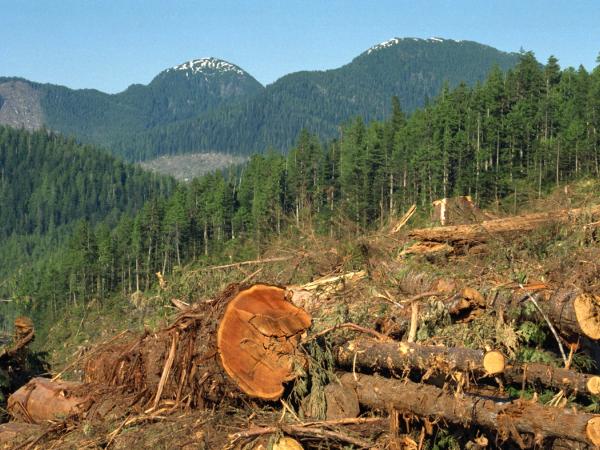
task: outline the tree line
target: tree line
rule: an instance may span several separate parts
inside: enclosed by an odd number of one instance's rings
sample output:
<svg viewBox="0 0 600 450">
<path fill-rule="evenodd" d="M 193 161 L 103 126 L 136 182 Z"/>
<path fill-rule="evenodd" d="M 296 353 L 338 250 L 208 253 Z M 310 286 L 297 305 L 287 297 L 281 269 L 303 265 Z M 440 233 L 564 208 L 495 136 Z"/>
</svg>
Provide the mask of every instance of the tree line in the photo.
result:
<svg viewBox="0 0 600 450">
<path fill-rule="evenodd" d="M 113 292 L 125 295 L 154 286 L 157 272 L 165 275 L 192 261 L 216 261 L 249 246 L 257 252 L 274 235 L 310 225 L 319 232 L 337 235 L 340 216 L 354 224 L 357 231 L 377 227 L 415 203 L 426 207 L 436 198 L 470 194 L 480 205 L 492 204 L 512 195 L 516 202 L 526 191 L 542 195 L 545 190 L 582 176 L 599 176 L 600 66 L 589 73 L 583 68 L 562 70 L 553 56 L 543 67 L 531 53 L 523 53 L 517 66 L 506 73 L 494 68 L 484 82 L 469 88 L 464 83 L 453 89 L 445 87 L 437 98 L 408 117 L 395 97 L 389 119 L 365 123 L 360 117 L 341 126 L 338 138 L 324 142 L 306 130 L 301 132 L 292 150 L 286 155 L 272 149 L 254 156 L 243 166 L 197 178 L 190 183 L 178 185 L 170 196 L 153 196 L 134 214 L 125 211 L 113 224 L 79 220 L 66 245 L 13 276 L 7 295 L 26 297 L 41 311 L 56 311 L 68 303 L 81 304 L 92 298 L 108 298 Z"/>
</svg>

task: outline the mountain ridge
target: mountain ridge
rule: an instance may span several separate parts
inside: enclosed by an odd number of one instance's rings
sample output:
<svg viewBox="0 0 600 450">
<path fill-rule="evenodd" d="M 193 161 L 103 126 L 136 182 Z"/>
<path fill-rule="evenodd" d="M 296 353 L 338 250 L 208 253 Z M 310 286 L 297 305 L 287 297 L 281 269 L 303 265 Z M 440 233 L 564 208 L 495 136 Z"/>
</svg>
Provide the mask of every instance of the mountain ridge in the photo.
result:
<svg viewBox="0 0 600 450">
<path fill-rule="evenodd" d="M 335 136 L 338 124 L 359 115 L 367 120 L 383 118 L 390 107 L 392 96 L 398 96 L 405 110 L 411 112 L 439 93 L 444 83 L 455 86 L 462 82 L 470 85 L 483 80 L 495 64 L 505 71 L 516 65 L 519 55 L 500 51 L 484 44 L 435 37 L 431 38 L 393 38 L 370 47 L 345 64 L 337 68 L 319 71 L 300 71 L 284 75 L 265 87 L 238 65 L 213 57 L 193 59 L 163 70 L 146 85 L 134 83 L 118 94 L 108 94 L 92 89 L 74 90 L 61 86 L 24 81 L 36 92 L 41 113 L 31 122 L 77 138 L 82 141 L 104 146 L 113 152 L 133 161 L 169 154 L 211 151 L 244 154 L 263 151 L 270 146 L 287 151 L 300 130 L 306 128 L 324 138 Z M 2 110 L 12 106 L 0 100 L 0 124 Z M 0 77 L 0 90 L 8 79 Z"/>
</svg>

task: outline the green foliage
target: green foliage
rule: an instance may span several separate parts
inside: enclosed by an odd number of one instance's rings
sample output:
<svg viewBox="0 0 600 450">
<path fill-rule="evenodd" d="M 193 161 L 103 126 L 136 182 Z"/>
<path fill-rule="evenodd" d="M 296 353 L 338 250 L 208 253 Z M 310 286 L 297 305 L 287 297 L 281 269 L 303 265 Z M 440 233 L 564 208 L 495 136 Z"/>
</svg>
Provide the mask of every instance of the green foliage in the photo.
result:
<svg viewBox="0 0 600 450">
<path fill-rule="evenodd" d="M 338 381 L 336 380 L 334 358 L 331 349 L 331 344 L 325 339 L 321 339 L 320 342 L 310 342 L 305 345 L 305 349 L 308 359 L 308 366 L 307 370 L 301 367 L 297 368 L 299 375 L 296 382 L 295 381 L 291 399 L 300 407 L 300 413 L 314 419 L 325 419 L 326 415 L 327 407 L 324 389 L 329 383 Z"/>
<path fill-rule="evenodd" d="M 132 259 L 127 247 L 131 245 L 132 223 L 126 216 L 134 214 L 151 198 L 160 198 L 170 194 L 175 183 L 172 179 L 152 175 L 90 147 L 78 145 L 73 141 L 42 130 L 34 133 L 0 127 L 0 238 L 0 298 L 12 300 L 2 305 L 2 329 L 10 329 L 15 315 L 26 312 L 41 316 L 44 321 L 53 320 L 60 314 L 59 310 L 67 303 L 77 304 L 93 297 L 102 297 L 121 286 L 125 272 L 131 271 Z"/>
<path fill-rule="evenodd" d="M 521 338 L 523 343 L 541 346 L 546 339 L 547 335 L 545 331 L 539 324 L 533 322 L 527 321 L 523 321 L 519 326 L 517 333 Z"/>
<path fill-rule="evenodd" d="M 434 440 L 432 444 L 431 450 L 458 450 L 461 448 L 460 443 L 457 438 L 446 429 L 438 428 L 435 435 Z"/>
<path fill-rule="evenodd" d="M 537 323 L 527 320 L 520 323 L 517 330 L 517 334 L 522 344 L 517 353 L 517 360 L 524 362 L 532 362 L 545 363 L 557 366 L 560 366 L 560 361 L 550 352 L 543 349 L 543 345 L 548 337 L 545 324 Z"/>
</svg>

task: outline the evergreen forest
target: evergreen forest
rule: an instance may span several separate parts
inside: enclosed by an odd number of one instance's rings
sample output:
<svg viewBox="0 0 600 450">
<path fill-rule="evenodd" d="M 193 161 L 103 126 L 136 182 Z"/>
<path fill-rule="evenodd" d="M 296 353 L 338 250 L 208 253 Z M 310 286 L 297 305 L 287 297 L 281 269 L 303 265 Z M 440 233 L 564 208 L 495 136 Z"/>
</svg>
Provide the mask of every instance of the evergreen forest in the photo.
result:
<svg viewBox="0 0 600 450">
<path fill-rule="evenodd" d="M 516 67 L 505 72 L 496 66 L 484 82 L 469 87 L 464 83 L 452 88 L 446 85 L 435 99 L 408 115 L 395 96 L 387 119 L 366 122 L 361 116 L 341 124 L 338 137 L 324 142 L 307 130 L 301 132 L 287 155 L 274 148 L 253 156 L 245 165 L 200 177 L 187 184 L 146 174 L 106 155 L 45 131 L 33 133 L 0 128 L 0 238 L 0 273 L 7 274 L 0 284 L 0 298 L 16 302 L 38 318 L 56 322 L 63 308 L 118 294 L 128 295 L 155 287 L 158 273 L 168 274 L 191 262 L 213 263 L 260 255 L 262 247 L 273 236 L 309 226 L 318 232 L 333 236 L 349 230 L 340 223 L 350 223 L 357 234 L 389 222 L 414 204 L 427 208 L 435 198 L 470 194 L 479 205 L 514 205 L 527 196 L 539 196 L 574 179 L 600 176 L 600 65 L 590 73 L 583 68 L 562 70 L 553 56 L 542 66 L 531 52 L 523 52 Z M 53 236 L 56 246 L 47 243 L 48 236 Z"/>
</svg>

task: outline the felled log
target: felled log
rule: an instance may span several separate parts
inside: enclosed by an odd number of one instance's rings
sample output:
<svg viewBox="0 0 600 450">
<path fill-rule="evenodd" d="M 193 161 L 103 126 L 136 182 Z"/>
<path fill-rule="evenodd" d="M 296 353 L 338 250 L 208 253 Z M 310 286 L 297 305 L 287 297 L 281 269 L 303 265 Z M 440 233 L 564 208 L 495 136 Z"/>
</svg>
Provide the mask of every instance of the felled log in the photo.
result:
<svg viewBox="0 0 600 450">
<path fill-rule="evenodd" d="M 442 226 L 472 223 L 484 219 L 489 219 L 490 216 L 479 209 L 473 202 L 471 196 L 460 196 L 456 197 L 439 199 L 432 202 L 433 209 L 431 218 L 433 222 L 439 222 Z"/>
<path fill-rule="evenodd" d="M 359 271 L 347 272 L 340 275 L 328 276 L 322 277 L 302 285 L 295 285 L 286 287 L 286 298 L 296 306 L 305 310 L 310 314 L 319 312 L 322 313 L 323 303 L 329 298 L 348 286 L 353 285 L 359 282 L 367 276 L 367 273 L 364 269 Z"/>
<path fill-rule="evenodd" d="M 533 292 L 539 292 L 537 303 L 547 316 L 553 325 L 557 329 L 566 337 L 575 339 L 579 336 L 586 336 L 594 341 L 600 339 L 600 296 L 585 292 L 576 287 L 551 289 L 544 285 L 526 286 L 521 289 L 519 285 L 514 285 L 512 289 L 497 291 L 493 299 L 488 303 L 480 292 L 470 287 L 460 287 L 459 282 L 441 277 L 429 273 L 414 271 L 408 271 L 400 278 L 398 286 L 401 291 L 413 295 L 425 292 L 438 292 L 445 297 L 445 301 L 450 315 L 454 316 L 463 315 L 468 311 L 492 307 L 498 312 L 503 313 L 510 309 L 518 308 L 529 299 Z M 493 286 L 483 286 L 483 292 L 492 290 Z"/>
<path fill-rule="evenodd" d="M 526 433 L 534 436 L 536 442 L 540 443 L 546 439 L 564 439 L 596 446 L 600 445 L 600 416 L 565 408 L 550 407 L 527 401 L 500 402 L 475 396 L 448 393 L 441 389 L 430 385 L 419 384 L 406 380 L 397 380 L 361 374 L 345 373 L 340 379 L 342 383 L 353 388 L 361 405 L 375 409 L 387 409 L 391 406 L 400 412 L 409 413 L 424 417 L 434 417 L 443 419 L 449 422 L 469 426 L 474 425 L 497 431 L 500 441 L 512 440 L 522 447 L 526 447 L 521 433 Z"/>
<path fill-rule="evenodd" d="M 242 392 L 249 396 L 272 400 L 279 398 L 283 391 L 283 384 L 294 378 L 294 366 L 303 363 L 303 357 L 295 349 L 302 334 L 310 325 L 311 316 L 285 299 L 285 289 L 259 284 L 246 289 L 234 284 L 214 298 L 182 311 L 171 326 L 152 334 L 146 334 L 134 339 L 127 337 L 119 342 L 113 342 L 95 351 L 85 365 L 85 381 L 122 387 L 125 391 L 139 394 L 139 403 L 155 408 L 163 401 L 195 407 L 204 407 L 239 397 Z"/>
<path fill-rule="evenodd" d="M 542 213 L 536 213 L 484 221 L 478 224 L 471 224 L 447 226 L 411 230 L 408 234 L 410 238 L 422 241 L 442 242 L 459 245 L 469 245 L 487 242 L 495 237 L 527 232 L 551 223 L 563 223 L 585 215 L 596 216 L 600 214 L 600 205 L 587 208 L 583 208 Z"/>
<path fill-rule="evenodd" d="M 247 395 L 269 400 L 276 400 L 282 395 L 284 388 L 283 384 L 295 378 L 294 365 L 297 360 L 296 347 L 299 342 L 300 336 L 311 324 L 311 317 L 302 309 L 285 300 L 285 290 L 275 286 L 258 285 L 240 292 L 227 306 L 218 329 L 217 344 L 222 365 L 228 374 Z"/>
<path fill-rule="evenodd" d="M 574 340 L 579 336 L 586 336 L 594 341 L 600 339 L 600 296 L 587 293 L 576 287 L 571 288 L 560 288 L 555 290 L 545 289 L 535 296 L 536 302 L 556 329 L 563 335 Z M 493 305 L 496 310 L 503 311 L 517 307 L 521 303 L 528 301 L 531 294 L 519 289 L 499 293 Z"/>
<path fill-rule="evenodd" d="M 413 368 L 448 373 L 455 371 L 468 372 L 475 372 L 480 375 L 485 374 L 491 375 L 501 373 L 505 367 L 505 359 L 501 352 L 495 351 L 486 352 L 481 350 L 455 347 L 432 346 L 406 342 L 384 342 L 367 339 L 357 339 L 346 343 L 336 348 L 335 353 L 336 363 L 345 368 L 359 367 L 360 368 L 398 370 L 409 369 Z"/>
<path fill-rule="evenodd" d="M 530 384 L 540 384 L 546 386 L 564 390 L 568 392 L 575 392 L 597 396 L 600 395 L 600 376 L 581 373 L 572 370 L 561 368 L 557 368 L 546 364 L 536 363 L 528 363 L 523 365 L 507 366 L 505 369 L 502 376 L 508 383 L 519 384 L 526 382 Z"/>
<path fill-rule="evenodd" d="M 411 324 L 412 302 L 420 301 L 420 308 L 419 315 L 426 315 L 429 309 L 437 310 L 441 302 L 452 320 L 458 322 L 468 322 L 480 315 L 486 307 L 486 301 L 483 295 L 476 289 L 466 286 L 461 288 L 459 283 L 449 279 L 422 272 L 408 271 L 398 281 L 398 287 L 402 294 L 396 300 L 382 295 L 378 296 L 392 302 L 399 308 L 394 308 L 394 314 L 377 319 L 375 326 L 381 333 L 389 335 L 397 339 L 402 338 L 409 330 Z M 434 297 L 439 301 L 434 304 L 424 301 L 430 297 Z M 407 299 L 402 299 L 406 296 L 411 296 Z"/>
<path fill-rule="evenodd" d="M 545 310 L 554 326 L 564 334 L 571 337 L 582 336 L 586 336 L 591 339 L 596 340 L 600 339 L 600 296 L 590 294 L 583 292 L 579 289 L 575 288 L 568 288 L 555 291 L 546 302 L 540 302 L 540 306 Z"/>
<path fill-rule="evenodd" d="M 82 383 L 62 381 L 51 381 L 50 379 L 37 377 L 31 380 L 9 397 L 7 409 L 12 416 L 18 420 L 29 423 L 38 423 L 43 421 L 61 419 L 78 414 L 88 409 L 93 401 L 87 386 Z"/>
</svg>

